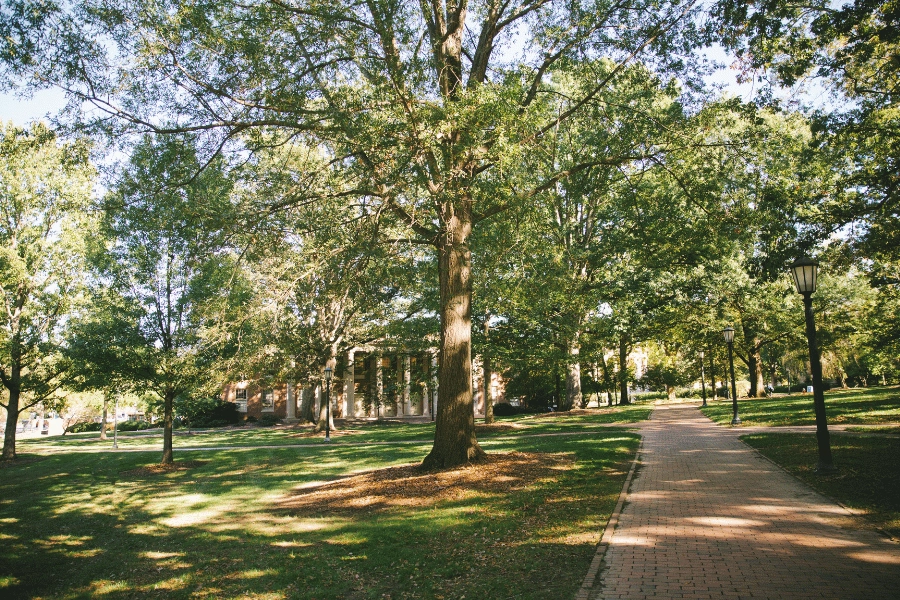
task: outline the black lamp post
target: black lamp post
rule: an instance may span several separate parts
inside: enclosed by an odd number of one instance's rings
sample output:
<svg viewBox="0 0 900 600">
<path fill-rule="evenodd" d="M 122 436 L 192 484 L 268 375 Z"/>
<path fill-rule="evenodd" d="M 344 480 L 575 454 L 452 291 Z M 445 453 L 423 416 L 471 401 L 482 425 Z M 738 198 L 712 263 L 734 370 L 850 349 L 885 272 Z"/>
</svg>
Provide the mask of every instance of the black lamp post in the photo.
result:
<svg viewBox="0 0 900 600">
<path fill-rule="evenodd" d="M 819 458 L 816 473 L 821 474 L 827 474 L 836 472 L 832 459 L 830 444 L 830 437 L 828 433 L 822 381 L 822 370 L 819 351 L 817 345 L 815 324 L 811 296 L 816 291 L 818 262 L 808 257 L 797 259 L 791 266 L 792 273 L 797 292 L 803 296 L 805 311 L 805 319 L 810 365 L 813 382 L 814 405 Z"/>
<path fill-rule="evenodd" d="M 332 375 L 333 371 L 331 367 L 326 367 L 324 371 L 326 388 L 326 430 L 325 441 L 330 442 L 330 407 L 331 401 L 330 402 Z"/>
<path fill-rule="evenodd" d="M 731 382 L 731 390 L 733 409 L 733 418 L 731 424 L 734 425 L 740 425 L 741 421 L 738 415 L 738 409 L 735 376 L 733 362 L 733 354 L 734 328 L 728 326 L 723 331 L 724 338 L 728 346 L 729 354 L 729 363 Z"/>
<path fill-rule="evenodd" d="M 705 385 L 705 380 L 704 365 L 703 360 L 705 356 L 705 352 L 700 350 L 699 355 L 701 370 L 701 379 L 702 401 L 702 406 L 705 407 L 707 406 L 707 401 Z"/>
</svg>

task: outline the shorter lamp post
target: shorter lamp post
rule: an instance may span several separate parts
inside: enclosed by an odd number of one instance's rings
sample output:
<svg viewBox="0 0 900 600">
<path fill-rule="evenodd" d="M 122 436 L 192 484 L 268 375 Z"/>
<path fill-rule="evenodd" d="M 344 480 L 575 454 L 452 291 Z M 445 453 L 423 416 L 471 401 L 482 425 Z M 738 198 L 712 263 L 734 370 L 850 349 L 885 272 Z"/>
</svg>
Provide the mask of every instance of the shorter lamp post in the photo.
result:
<svg viewBox="0 0 900 600">
<path fill-rule="evenodd" d="M 702 406 L 705 407 L 707 406 L 707 401 L 705 385 L 705 381 L 704 364 L 703 362 L 705 355 L 704 351 L 700 351 L 699 355 L 701 370 L 701 379 L 702 401 Z"/>
<path fill-rule="evenodd" d="M 724 338 L 728 346 L 729 354 L 729 364 L 731 383 L 731 390 L 733 409 L 733 418 L 731 424 L 734 425 L 740 425 L 741 421 L 738 415 L 738 409 L 735 376 L 733 362 L 733 354 L 734 328 L 728 326 L 723 331 Z"/>
<path fill-rule="evenodd" d="M 810 365 L 813 382 L 814 406 L 816 425 L 816 434 L 818 445 L 818 464 L 816 470 L 816 474 L 828 474 L 836 472 L 832 459 L 830 444 L 830 437 L 828 433 L 822 381 L 822 370 L 819 351 L 817 345 L 815 324 L 811 296 L 816 291 L 818 262 L 808 257 L 797 259 L 791 266 L 792 273 L 797 292 L 803 296 L 805 311 L 805 321 Z"/>
<path fill-rule="evenodd" d="M 326 430 L 325 441 L 330 443 L 330 424 L 331 384 L 333 371 L 331 367 L 326 367 L 324 371 L 326 388 Z"/>
</svg>

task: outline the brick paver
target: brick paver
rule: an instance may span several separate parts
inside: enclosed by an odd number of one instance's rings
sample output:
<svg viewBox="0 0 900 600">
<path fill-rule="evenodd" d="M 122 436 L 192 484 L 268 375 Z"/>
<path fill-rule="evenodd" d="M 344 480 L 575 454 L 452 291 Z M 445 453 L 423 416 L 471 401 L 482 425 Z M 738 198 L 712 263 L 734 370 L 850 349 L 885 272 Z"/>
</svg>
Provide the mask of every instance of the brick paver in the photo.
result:
<svg viewBox="0 0 900 600">
<path fill-rule="evenodd" d="M 900 598 L 900 545 L 873 531 L 866 530 L 843 508 L 811 490 L 764 459 L 737 439 L 741 431 L 715 425 L 691 405 L 658 406 L 645 426 L 641 464 L 604 557 L 602 569 L 589 598 L 606 600 L 651 598 L 684 599 L 753 598 L 790 599 L 813 598 L 860 599 Z"/>
</svg>

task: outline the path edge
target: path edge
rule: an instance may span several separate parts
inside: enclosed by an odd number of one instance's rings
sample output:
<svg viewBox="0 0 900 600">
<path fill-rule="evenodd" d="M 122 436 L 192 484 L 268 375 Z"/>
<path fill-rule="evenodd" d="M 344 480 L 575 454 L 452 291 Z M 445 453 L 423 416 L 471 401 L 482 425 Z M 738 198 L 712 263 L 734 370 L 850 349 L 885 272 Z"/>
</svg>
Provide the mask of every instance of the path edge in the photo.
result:
<svg viewBox="0 0 900 600">
<path fill-rule="evenodd" d="M 593 588 L 600 570 L 601 565 L 610 544 L 628 493 L 633 477 L 642 454 L 644 439 L 642 434 L 640 443 L 612 514 L 602 535 L 596 551 L 583 582 L 574 600 L 589 600 L 589 595 Z"/>
</svg>

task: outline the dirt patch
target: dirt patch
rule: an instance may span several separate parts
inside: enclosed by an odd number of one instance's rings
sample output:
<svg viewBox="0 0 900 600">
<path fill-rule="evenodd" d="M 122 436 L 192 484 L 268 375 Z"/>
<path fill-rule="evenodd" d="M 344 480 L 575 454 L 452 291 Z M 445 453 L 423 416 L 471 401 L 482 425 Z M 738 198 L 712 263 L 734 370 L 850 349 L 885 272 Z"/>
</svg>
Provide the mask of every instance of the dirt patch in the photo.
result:
<svg viewBox="0 0 900 600">
<path fill-rule="evenodd" d="M 590 416 L 606 414 L 616 412 L 616 407 L 608 407 L 610 408 L 592 409 L 573 409 L 569 411 L 562 411 L 542 413 L 537 413 L 530 418 L 539 419 L 554 419 L 575 416 Z"/>
<path fill-rule="evenodd" d="M 526 488 L 540 481 L 557 477 L 561 472 L 570 469 L 574 463 L 571 457 L 564 455 L 513 452 L 505 454 L 491 454 L 479 463 L 448 470 L 426 471 L 419 465 L 407 465 L 371 471 L 308 489 L 298 489 L 277 503 L 280 509 L 292 513 L 337 514 L 351 512 L 358 516 L 362 513 L 386 511 L 394 507 L 429 507 L 443 501 L 459 500 L 471 495 L 488 493 L 505 494 Z"/>
<path fill-rule="evenodd" d="M 171 464 L 154 464 L 126 471 L 120 473 L 120 475 L 128 477 L 145 477 L 164 474 L 181 471 L 185 471 L 194 468 L 206 465 L 210 461 L 189 460 L 191 461 L 178 461 Z"/>
</svg>

